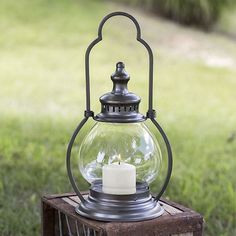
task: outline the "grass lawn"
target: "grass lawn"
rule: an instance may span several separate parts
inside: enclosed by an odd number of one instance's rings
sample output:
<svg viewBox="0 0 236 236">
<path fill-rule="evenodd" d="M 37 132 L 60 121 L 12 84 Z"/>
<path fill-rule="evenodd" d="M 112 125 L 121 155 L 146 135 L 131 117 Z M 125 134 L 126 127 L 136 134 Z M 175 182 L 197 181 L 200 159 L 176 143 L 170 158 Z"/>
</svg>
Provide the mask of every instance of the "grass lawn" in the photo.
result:
<svg viewBox="0 0 236 236">
<path fill-rule="evenodd" d="M 73 130 L 82 117 L 85 104 L 84 77 L 84 54 L 87 46 L 96 36 L 98 23 L 105 14 L 117 10 L 124 10 L 125 7 L 103 2 L 66 0 L 37 0 L 25 1 L 1 0 L 0 5 L 0 173 L 0 235 L 9 235 L 26 236 L 39 235 L 40 225 L 40 196 L 45 193 L 51 193 L 71 191 L 65 168 L 65 154 L 68 141 Z M 236 235 L 236 160 L 236 42 L 216 33 L 204 33 L 191 28 L 187 28 L 135 10 L 125 8 L 139 19 L 143 32 L 143 38 L 150 43 L 155 55 L 155 104 L 157 108 L 158 119 L 167 133 L 173 147 L 174 161 L 173 176 L 165 196 L 192 208 L 204 215 L 206 223 L 204 235 Z M 141 109 L 146 112 L 147 83 L 147 53 L 135 40 L 135 33 L 133 25 L 127 19 L 117 18 L 112 20 L 104 27 L 104 41 L 96 47 L 92 54 L 91 63 L 92 106 L 95 112 L 99 111 L 98 96 L 111 89 L 110 76 L 117 61 L 124 61 L 131 76 L 130 89 L 143 97 Z M 86 188 L 86 183 L 80 179 L 81 187 Z"/>
</svg>

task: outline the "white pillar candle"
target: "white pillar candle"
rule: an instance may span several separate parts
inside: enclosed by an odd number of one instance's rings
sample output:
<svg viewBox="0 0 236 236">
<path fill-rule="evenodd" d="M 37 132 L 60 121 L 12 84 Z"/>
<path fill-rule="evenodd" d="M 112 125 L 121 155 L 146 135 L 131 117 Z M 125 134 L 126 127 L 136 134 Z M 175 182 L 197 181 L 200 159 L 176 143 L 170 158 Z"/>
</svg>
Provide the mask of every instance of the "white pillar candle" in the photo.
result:
<svg viewBox="0 0 236 236">
<path fill-rule="evenodd" d="M 122 162 L 117 162 L 103 166 L 102 173 L 102 184 L 103 184 L 102 188 L 104 193 L 119 195 L 134 194 L 136 191 L 136 167 L 133 165 Z"/>
</svg>

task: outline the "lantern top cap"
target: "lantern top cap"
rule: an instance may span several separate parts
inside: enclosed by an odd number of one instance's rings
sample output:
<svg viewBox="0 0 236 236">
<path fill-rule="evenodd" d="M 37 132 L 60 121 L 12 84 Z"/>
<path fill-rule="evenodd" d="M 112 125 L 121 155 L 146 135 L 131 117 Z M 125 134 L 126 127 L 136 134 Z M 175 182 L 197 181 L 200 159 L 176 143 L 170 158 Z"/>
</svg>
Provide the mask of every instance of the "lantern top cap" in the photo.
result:
<svg viewBox="0 0 236 236">
<path fill-rule="evenodd" d="M 116 65 L 117 68 L 125 68 L 125 66 L 123 62 L 118 62 Z"/>
<path fill-rule="evenodd" d="M 130 79 L 129 75 L 125 69 L 125 64 L 122 62 L 118 62 L 116 65 L 116 71 L 111 75 L 111 79 L 113 82 L 113 88 L 111 92 L 105 94 L 100 97 L 101 107 L 101 113 L 95 116 L 95 120 L 106 122 L 113 122 L 122 123 L 137 122 L 145 120 L 145 117 L 139 113 L 139 104 L 141 100 L 140 97 L 135 94 L 128 91 L 127 84 Z"/>
<path fill-rule="evenodd" d="M 126 81 L 128 82 L 130 78 L 129 74 L 126 72 L 125 68 L 125 64 L 122 62 L 118 62 L 116 65 L 116 70 L 111 76 L 111 78 L 113 82 L 116 81 Z"/>
</svg>

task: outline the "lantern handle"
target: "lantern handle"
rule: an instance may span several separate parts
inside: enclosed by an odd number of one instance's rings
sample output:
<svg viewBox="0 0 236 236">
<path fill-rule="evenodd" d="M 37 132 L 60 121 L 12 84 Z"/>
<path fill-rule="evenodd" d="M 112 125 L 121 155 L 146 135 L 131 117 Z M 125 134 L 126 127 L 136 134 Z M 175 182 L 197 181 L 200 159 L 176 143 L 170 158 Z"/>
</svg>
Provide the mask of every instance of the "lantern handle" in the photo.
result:
<svg viewBox="0 0 236 236">
<path fill-rule="evenodd" d="M 72 173 L 71 166 L 71 151 L 75 140 L 79 132 L 84 125 L 87 121 L 90 118 L 88 117 L 84 117 L 83 119 L 77 127 L 74 132 L 72 136 L 68 145 L 66 159 L 66 164 L 68 176 L 71 184 L 75 192 L 81 201 L 82 202 L 86 201 L 85 200 L 78 187 L 75 181 L 74 177 Z"/>
<path fill-rule="evenodd" d="M 160 201 L 159 200 L 165 191 L 167 187 L 170 180 L 171 175 L 172 171 L 173 162 L 171 146 L 167 137 L 164 131 L 155 118 L 149 118 L 156 127 L 160 133 L 165 143 L 167 151 L 168 161 L 168 165 L 167 172 L 164 183 L 163 184 L 160 191 L 155 198 L 156 201 Z"/>
<path fill-rule="evenodd" d="M 152 116 L 153 112 L 153 53 L 148 43 L 141 38 L 141 31 L 140 26 L 136 19 L 131 15 L 125 12 L 113 12 L 104 17 L 100 23 L 98 30 L 98 36 L 95 40 L 91 42 L 86 51 L 85 58 L 85 68 L 86 88 L 86 111 L 93 116 L 93 112 L 90 109 L 90 70 L 89 63 L 90 53 L 93 47 L 102 40 L 102 33 L 103 27 L 107 20 L 115 16 L 123 16 L 129 18 L 134 24 L 136 28 L 137 32 L 136 38 L 138 42 L 139 42 L 147 49 L 149 57 L 149 91 L 148 102 L 149 100 L 148 106 L 148 110 L 147 114 L 151 116 Z"/>
</svg>

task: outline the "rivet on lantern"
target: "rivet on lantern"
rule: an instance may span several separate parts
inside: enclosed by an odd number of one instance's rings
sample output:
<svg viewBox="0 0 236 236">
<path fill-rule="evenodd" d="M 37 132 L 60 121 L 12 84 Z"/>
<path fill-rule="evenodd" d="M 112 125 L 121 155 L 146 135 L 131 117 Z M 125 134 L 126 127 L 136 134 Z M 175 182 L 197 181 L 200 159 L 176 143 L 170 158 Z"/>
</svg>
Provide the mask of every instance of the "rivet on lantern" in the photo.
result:
<svg viewBox="0 0 236 236">
<path fill-rule="evenodd" d="M 98 31 L 98 36 L 89 46 L 86 52 L 85 61 L 86 83 L 86 108 L 83 119 L 74 132 L 69 143 L 67 151 L 67 168 L 68 176 L 74 190 L 82 202 L 74 209 L 77 213 L 85 217 L 102 221 L 137 221 L 151 219 L 162 215 L 164 211 L 158 202 L 167 187 L 171 175 L 172 167 L 172 154 L 170 145 L 166 135 L 161 127 L 155 119 L 155 111 L 152 106 L 153 102 L 153 54 L 151 48 L 141 37 L 141 32 L 140 27 L 136 19 L 127 13 L 123 12 L 115 12 L 108 15 L 101 21 Z M 111 76 L 113 87 L 112 91 L 105 94 L 100 97 L 101 111 L 97 116 L 90 108 L 90 85 L 89 62 L 90 51 L 96 44 L 102 40 L 102 30 L 106 21 L 113 16 L 125 16 L 132 20 L 137 30 L 137 40 L 147 49 L 149 57 L 149 101 L 147 114 L 145 116 L 139 112 L 140 97 L 133 93 L 129 92 L 127 85 L 130 79 L 123 62 L 117 62 L 115 71 Z M 95 124 L 81 142 L 79 152 L 79 168 L 82 175 L 91 185 L 88 197 L 85 199 L 81 193 L 74 179 L 71 168 L 71 153 L 72 147 L 79 132 L 89 118 L 95 119 Z M 159 174 L 162 158 L 159 144 L 156 138 L 145 124 L 146 119 L 150 119 L 161 135 L 166 145 L 168 162 L 167 172 L 165 180 L 161 187 L 157 196 L 153 197 L 150 192 L 149 184 L 154 181 Z"/>
</svg>

